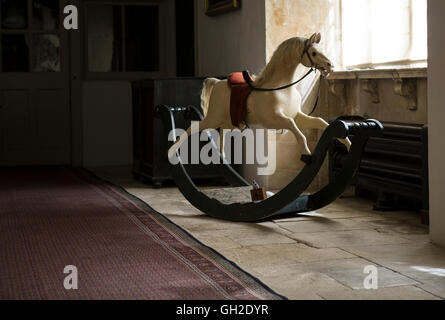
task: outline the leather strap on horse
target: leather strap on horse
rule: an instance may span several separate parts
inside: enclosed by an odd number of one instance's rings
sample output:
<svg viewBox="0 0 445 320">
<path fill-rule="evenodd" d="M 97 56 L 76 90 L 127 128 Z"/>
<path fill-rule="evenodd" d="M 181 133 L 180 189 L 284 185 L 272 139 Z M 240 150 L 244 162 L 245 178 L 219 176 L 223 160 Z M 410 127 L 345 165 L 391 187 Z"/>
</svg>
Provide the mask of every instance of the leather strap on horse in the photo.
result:
<svg viewBox="0 0 445 320">
<path fill-rule="evenodd" d="M 306 78 L 310 74 L 316 70 L 312 68 L 302 77 L 302 78 L 288 85 L 282 87 L 271 89 L 262 88 L 258 88 L 254 87 L 252 83 L 253 81 L 248 71 L 243 71 L 243 77 L 245 81 L 253 91 L 260 91 L 267 92 L 283 90 L 293 86 L 297 84 Z M 308 115 L 310 116 L 315 112 L 318 105 L 319 100 L 321 91 L 321 83 L 322 77 L 321 74 L 319 80 L 318 91 L 316 101 L 312 110 Z"/>
<path fill-rule="evenodd" d="M 270 89 L 262 88 L 258 88 L 253 86 L 252 79 L 248 71 L 243 71 L 243 75 L 244 79 L 249 86 L 250 86 L 252 90 L 257 91 L 277 91 L 286 89 L 293 86 L 297 84 L 306 78 L 310 74 L 316 70 L 312 68 L 303 76 L 303 77 L 296 81 L 292 83 L 278 88 Z"/>
<path fill-rule="evenodd" d="M 312 110 L 308 115 L 309 116 L 310 116 L 315 112 L 318 105 L 319 100 L 321 91 L 321 83 L 322 77 L 320 74 L 318 89 L 317 96 L 314 106 Z"/>
<path fill-rule="evenodd" d="M 303 77 L 296 81 L 290 84 L 277 88 L 272 89 L 260 88 L 255 87 L 254 88 L 252 79 L 248 71 L 243 71 L 243 76 L 246 83 L 250 86 L 252 90 L 257 91 L 277 91 L 286 89 L 293 86 L 297 84 L 303 80 L 311 73 L 316 71 L 315 69 L 316 65 L 311 57 L 309 53 L 309 50 L 312 46 L 312 44 L 307 42 L 307 43 L 303 52 L 302 57 L 306 54 L 311 64 L 311 68 Z"/>
<path fill-rule="evenodd" d="M 315 67 L 318 67 L 314 62 L 309 53 L 309 48 L 313 45 L 307 44 L 303 52 L 303 56 L 307 55 L 312 67 L 303 77 L 296 81 L 290 84 L 277 88 L 270 89 L 266 88 L 258 88 L 253 86 L 253 81 L 248 71 L 243 71 L 242 74 L 245 81 L 253 91 L 260 91 L 267 92 L 283 90 L 291 87 L 297 84 L 303 80 L 312 73 L 316 71 Z M 318 105 L 321 89 L 321 83 L 322 75 L 320 75 L 317 97 L 316 101 L 312 110 L 308 115 L 312 115 L 315 111 Z"/>
</svg>

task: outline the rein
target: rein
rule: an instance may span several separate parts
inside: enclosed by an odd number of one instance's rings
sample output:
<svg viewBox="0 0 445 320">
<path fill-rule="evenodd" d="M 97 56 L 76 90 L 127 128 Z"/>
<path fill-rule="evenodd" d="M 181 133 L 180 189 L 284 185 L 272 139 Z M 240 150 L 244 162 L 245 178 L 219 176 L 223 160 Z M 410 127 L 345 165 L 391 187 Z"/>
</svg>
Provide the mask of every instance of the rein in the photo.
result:
<svg viewBox="0 0 445 320">
<path fill-rule="evenodd" d="M 308 51 L 309 47 L 311 46 L 307 47 L 306 47 L 303 53 L 303 57 L 306 54 L 312 66 L 311 68 L 303 77 L 296 81 L 290 84 L 277 88 L 270 89 L 266 88 L 258 88 L 253 86 L 251 77 L 250 76 L 248 72 L 249 71 L 243 71 L 243 77 L 246 82 L 253 91 L 260 91 L 265 92 L 278 91 L 286 89 L 291 87 L 297 84 L 303 80 L 312 73 L 316 71 L 315 66 L 316 66 Z M 320 79 L 316 101 L 312 110 L 308 115 L 312 115 L 315 111 L 318 105 L 321 89 L 321 83 L 322 75 L 320 75 Z"/>
<path fill-rule="evenodd" d="M 303 80 L 313 72 L 315 72 L 315 68 L 311 68 L 303 77 L 296 81 L 290 84 L 277 88 L 272 89 L 260 88 L 254 87 L 252 83 L 249 74 L 248 76 L 248 71 L 243 71 L 243 76 L 250 88 L 255 91 L 260 91 L 267 92 L 283 90 L 293 86 L 297 84 Z"/>
</svg>

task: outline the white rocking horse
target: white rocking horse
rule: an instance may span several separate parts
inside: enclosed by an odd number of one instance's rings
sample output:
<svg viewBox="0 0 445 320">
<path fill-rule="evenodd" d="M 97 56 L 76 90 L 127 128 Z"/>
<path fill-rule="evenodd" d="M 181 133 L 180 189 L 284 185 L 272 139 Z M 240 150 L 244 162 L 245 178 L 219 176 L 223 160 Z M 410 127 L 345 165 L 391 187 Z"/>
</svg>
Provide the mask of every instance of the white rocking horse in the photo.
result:
<svg viewBox="0 0 445 320">
<path fill-rule="evenodd" d="M 288 130 L 292 132 L 296 138 L 303 159 L 311 159 L 311 152 L 308 147 L 306 138 L 300 129 L 318 129 L 323 130 L 328 127 L 328 123 L 321 118 L 308 116 L 301 111 L 302 98 L 298 91 L 286 84 L 300 82 L 294 80 L 297 67 L 301 64 L 309 68 L 314 68 L 320 71 L 322 76 L 326 77 L 331 73 L 333 66 L 330 60 L 315 47 L 321 40 L 321 33 L 315 33 L 309 39 L 297 37 L 286 40 L 275 51 L 270 61 L 263 70 L 261 74 L 255 77 L 252 86 L 254 90 L 247 99 L 247 107 L 246 124 L 267 129 Z M 201 100 L 205 118 L 199 122 L 199 130 L 218 129 L 244 129 L 234 127 L 231 120 L 230 105 L 231 89 L 227 80 L 220 80 L 213 78 L 207 78 L 204 83 Z M 169 150 L 170 159 L 191 133 L 190 127 Z M 342 140 L 349 150 L 351 144 L 349 139 Z M 221 134 L 220 148 L 224 151 L 224 138 Z M 283 88 L 278 90 L 269 88 Z M 257 91 L 262 89 L 268 91 Z"/>
</svg>

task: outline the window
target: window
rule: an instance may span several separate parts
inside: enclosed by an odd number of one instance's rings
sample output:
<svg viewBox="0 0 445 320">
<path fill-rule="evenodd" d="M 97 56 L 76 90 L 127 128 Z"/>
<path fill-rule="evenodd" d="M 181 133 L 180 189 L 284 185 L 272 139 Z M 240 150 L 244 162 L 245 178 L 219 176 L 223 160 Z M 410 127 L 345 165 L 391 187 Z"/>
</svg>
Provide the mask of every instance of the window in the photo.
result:
<svg viewBox="0 0 445 320">
<path fill-rule="evenodd" d="M 347 69 L 405 66 L 426 66 L 427 58 L 427 0 L 342 0 L 342 36 L 343 66 Z"/>
<path fill-rule="evenodd" d="M 0 0 L 0 71 L 7 72 L 61 72 L 60 54 L 59 5 L 58 1 L 50 0 Z"/>
<path fill-rule="evenodd" d="M 156 72 L 160 71 L 159 14 L 159 5 L 121 5 L 99 4 L 89 4 L 87 7 L 87 30 L 88 72 Z"/>
</svg>

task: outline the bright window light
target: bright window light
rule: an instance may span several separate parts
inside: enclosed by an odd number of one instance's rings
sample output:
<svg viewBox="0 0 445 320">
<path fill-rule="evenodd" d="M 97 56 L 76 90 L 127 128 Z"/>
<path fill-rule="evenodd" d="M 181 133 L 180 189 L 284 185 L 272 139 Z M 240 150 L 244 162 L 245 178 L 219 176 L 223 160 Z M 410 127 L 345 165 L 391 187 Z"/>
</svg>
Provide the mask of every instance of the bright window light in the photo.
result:
<svg viewBox="0 0 445 320">
<path fill-rule="evenodd" d="M 343 55 L 343 64 L 346 69 L 381 67 L 389 67 L 422 64 L 426 64 L 427 56 L 427 0 L 342 0 L 342 33 Z"/>
</svg>

